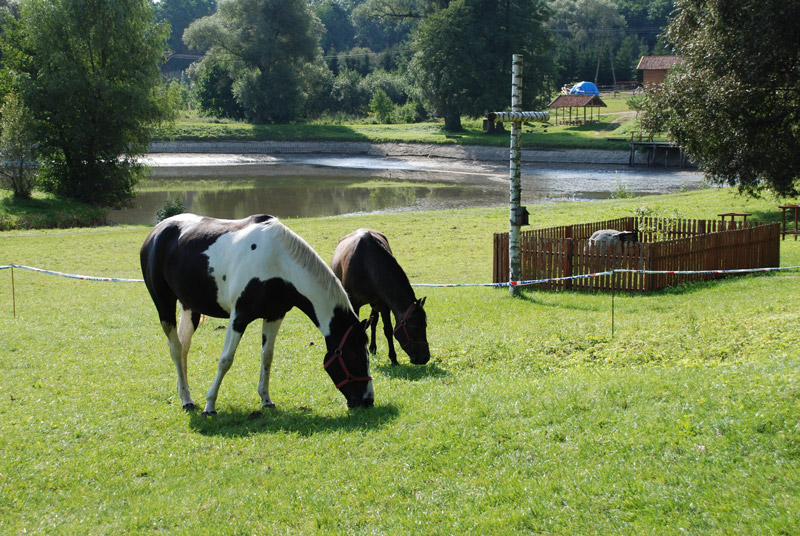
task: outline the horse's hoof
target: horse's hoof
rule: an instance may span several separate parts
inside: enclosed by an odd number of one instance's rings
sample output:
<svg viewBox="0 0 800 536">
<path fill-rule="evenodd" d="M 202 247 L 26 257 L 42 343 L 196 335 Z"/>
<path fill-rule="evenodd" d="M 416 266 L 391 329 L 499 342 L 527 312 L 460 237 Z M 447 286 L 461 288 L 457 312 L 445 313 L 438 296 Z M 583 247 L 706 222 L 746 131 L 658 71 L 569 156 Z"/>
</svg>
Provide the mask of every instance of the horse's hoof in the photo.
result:
<svg viewBox="0 0 800 536">
<path fill-rule="evenodd" d="M 399 366 L 399 364 L 397 360 L 395 359 L 393 360 L 391 360 L 391 366 Z"/>
<path fill-rule="evenodd" d="M 206 417 L 210 416 L 215 415 L 218 413 L 214 410 L 215 411 L 203 411 L 201 414 L 201 416 Z"/>
<path fill-rule="evenodd" d="M 195 404 L 193 403 L 183 404 L 183 410 L 188 412 L 193 411 L 197 409 Z"/>
<path fill-rule="evenodd" d="M 262 404 L 262 408 L 273 409 L 276 407 L 274 403 L 270 401 L 271 402 L 263 403 Z"/>
</svg>

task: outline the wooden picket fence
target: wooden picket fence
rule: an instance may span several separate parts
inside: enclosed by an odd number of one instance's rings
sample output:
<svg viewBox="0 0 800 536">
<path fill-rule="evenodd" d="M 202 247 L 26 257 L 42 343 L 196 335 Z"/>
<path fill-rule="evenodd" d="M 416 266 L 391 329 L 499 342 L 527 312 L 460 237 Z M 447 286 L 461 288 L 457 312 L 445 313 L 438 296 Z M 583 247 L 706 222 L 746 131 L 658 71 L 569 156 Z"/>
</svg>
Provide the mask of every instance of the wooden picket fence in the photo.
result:
<svg viewBox="0 0 800 536">
<path fill-rule="evenodd" d="M 666 271 L 727 270 L 779 266 L 780 223 L 626 217 L 612 220 L 521 232 L 521 280 L 540 280 L 596 273 L 619 269 Z M 722 274 L 646 274 L 626 272 L 602 276 L 538 284 L 541 289 L 643 292 L 657 290 L 685 282 L 721 278 Z M 508 233 L 494 234 L 493 279 L 495 283 L 508 281 L 509 272 L 508 249 Z M 637 231 L 639 243 L 608 244 L 602 243 L 589 246 L 588 239 L 592 233 L 602 229 Z"/>
</svg>

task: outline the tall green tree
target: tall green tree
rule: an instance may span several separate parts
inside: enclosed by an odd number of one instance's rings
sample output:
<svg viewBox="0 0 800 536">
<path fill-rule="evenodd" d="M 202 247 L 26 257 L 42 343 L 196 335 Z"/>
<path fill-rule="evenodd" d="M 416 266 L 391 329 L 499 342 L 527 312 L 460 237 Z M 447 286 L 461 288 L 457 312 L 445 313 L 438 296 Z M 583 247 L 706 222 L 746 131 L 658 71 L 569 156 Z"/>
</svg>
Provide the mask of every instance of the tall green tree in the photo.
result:
<svg viewBox="0 0 800 536">
<path fill-rule="evenodd" d="M 349 13 L 341 3 L 333 0 L 325 0 L 314 5 L 314 11 L 317 16 L 325 27 L 325 31 L 321 39 L 321 45 L 324 53 L 327 54 L 333 51 L 337 51 L 347 50 L 353 47 L 355 36 L 355 30 Z"/>
<path fill-rule="evenodd" d="M 217 0 L 160 0 L 155 6 L 157 20 L 162 20 L 170 23 L 170 34 L 167 43 L 171 52 L 185 54 L 192 51 L 182 42 L 182 37 L 185 30 L 192 22 L 213 13 L 216 9 Z"/>
<path fill-rule="evenodd" d="M 612 0 L 549 0 L 548 5 L 554 13 L 548 24 L 557 36 L 557 59 L 560 71 L 560 80 L 567 82 L 576 82 L 584 80 L 594 81 L 601 84 L 610 84 L 614 81 L 611 58 L 617 52 L 624 37 L 626 22 Z"/>
<path fill-rule="evenodd" d="M 184 34 L 184 41 L 190 46 L 206 52 L 197 69 L 203 69 L 206 63 L 227 69 L 232 83 L 232 94 L 249 122 L 260 123 L 291 120 L 298 117 L 305 96 L 303 90 L 303 71 L 308 64 L 321 62 L 319 38 L 324 28 L 304 0 L 228 0 L 220 4 L 217 13 L 193 22 Z"/>
<path fill-rule="evenodd" d="M 512 55 L 518 53 L 524 56 L 523 83 L 523 106 L 529 109 L 542 105 L 553 85 L 554 64 L 549 53 L 552 43 L 550 30 L 545 26 L 549 13 L 544 4 L 536 0 L 455 0 L 427 17 L 419 25 L 414 44 L 416 51 L 412 70 L 430 107 L 445 120 L 445 128 L 454 131 L 462 130 L 461 115 L 478 116 L 490 111 L 506 109 L 509 105 Z"/>
<path fill-rule="evenodd" d="M 160 78 L 159 65 L 163 58 L 168 28 L 155 24 L 152 4 L 147 0 L 22 0 L 19 24 L 9 45 L 19 49 L 4 56 L 24 103 L 31 110 L 43 159 L 42 179 L 45 188 L 59 195 L 85 201 L 98 206 L 120 207 L 129 202 L 135 195 L 134 186 L 144 170 L 135 158 L 147 151 L 155 127 L 173 116 L 173 102 Z"/>
<path fill-rule="evenodd" d="M 739 186 L 742 191 L 755 194 L 767 187 L 782 195 L 798 195 L 800 174 L 800 25 L 800 2 L 779 0 L 676 0 L 677 12 L 667 31 L 667 36 L 683 60 L 682 65 L 670 73 L 662 95 L 662 102 L 668 112 L 668 132 L 701 167 L 709 178 L 719 183 Z"/>
</svg>

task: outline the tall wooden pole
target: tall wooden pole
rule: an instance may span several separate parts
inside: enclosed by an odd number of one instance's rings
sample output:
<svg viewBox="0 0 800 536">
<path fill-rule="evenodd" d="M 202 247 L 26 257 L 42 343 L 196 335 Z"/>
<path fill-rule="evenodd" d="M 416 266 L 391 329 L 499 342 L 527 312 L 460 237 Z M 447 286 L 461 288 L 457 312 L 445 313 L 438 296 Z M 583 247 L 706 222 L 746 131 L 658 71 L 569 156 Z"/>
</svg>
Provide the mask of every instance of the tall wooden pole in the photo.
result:
<svg viewBox="0 0 800 536">
<path fill-rule="evenodd" d="M 511 126 L 510 155 L 510 222 L 509 245 L 509 282 L 521 281 L 520 238 L 520 223 L 518 215 L 521 204 L 521 142 L 522 122 L 514 121 Z M 512 113 L 520 113 L 522 109 L 522 76 L 523 60 L 522 55 L 516 54 L 512 58 Z M 517 295 L 518 289 L 511 284 L 509 288 L 512 295 Z"/>
</svg>

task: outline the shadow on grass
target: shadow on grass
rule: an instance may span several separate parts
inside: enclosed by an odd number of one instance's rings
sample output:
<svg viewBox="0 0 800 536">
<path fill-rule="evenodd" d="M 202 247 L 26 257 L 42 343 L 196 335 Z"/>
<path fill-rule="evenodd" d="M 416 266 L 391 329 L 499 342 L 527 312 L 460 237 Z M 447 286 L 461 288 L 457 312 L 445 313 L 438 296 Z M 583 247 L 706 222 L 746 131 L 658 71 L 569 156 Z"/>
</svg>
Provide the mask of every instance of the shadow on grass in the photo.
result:
<svg viewBox="0 0 800 536">
<path fill-rule="evenodd" d="M 66 199 L 59 199 L 48 195 L 35 193 L 31 199 L 20 199 L 7 195 L 0 194 L 0 230 L 25 229 L 37 229 L 87 227 L 105 224 L 107 213 L 106 209 L 95 208 L 82 202 Z"/>
<path fill-rule="evenodd" d="M 257 434 L 266 434 L 278 432 L 286 432 L 309 436 L 321 433 L 368 430 L 383 426 L 396 418 L 399 412 L 394 405 L 378 405 L 372 408 L 358 408 L 350 409 L 344 414 L 333 416 L 316 414 L 313 409 L 302 406 L 294 408 L 275 408 L 256 411 L 228 410 L 209 417 L 203 416 L 197 411 L 189 415 L 191 429 L 204 435 L 232 437 L 245 437 Z"/>
<path fill-rule="evenodd" d="M 392 366 L 386 357 L 386 361 L 377 364 L 372 360 L 372 368 L 388 378 L 395 379 L 402 379 L 410 381 L 417 381 L 429 378 L 438 378 L 451 375 L 448 371 L 439 367 L 436 363 L 430 362 L 424 365 L 402 364 Z M 398 355 L 398 360 L 403 359 L 404 356 Z"/>
</svg>

